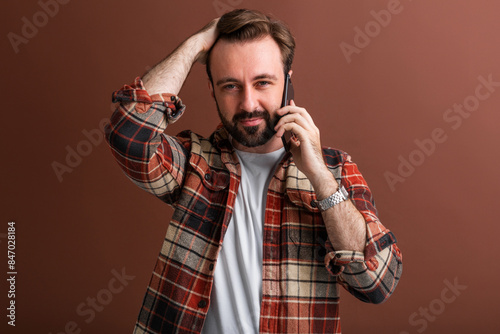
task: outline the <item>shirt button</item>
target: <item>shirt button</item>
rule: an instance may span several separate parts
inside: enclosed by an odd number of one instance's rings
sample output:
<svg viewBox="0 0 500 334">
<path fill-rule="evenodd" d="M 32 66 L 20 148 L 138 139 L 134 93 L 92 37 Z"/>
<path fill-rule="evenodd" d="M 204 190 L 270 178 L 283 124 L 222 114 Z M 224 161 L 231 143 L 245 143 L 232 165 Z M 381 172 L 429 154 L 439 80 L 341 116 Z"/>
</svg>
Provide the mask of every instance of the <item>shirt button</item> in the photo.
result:
<svg viewBox="0 0 500 334">
<path fill-rule="evenodd" d="M 200 300 L 198 304 L 198 307 L 202 308 L 206 307 L 207 303 L 206 300 Z"/>
<path fill-rule="evenodd" d="M 212 271 L 214 268 L 214 264 L 210 264 L 209 266 L 209 270 Z"/>
<path fill-rule="evenodd" d="M 316 201 L 312 200 L 310 203 L 311 207 L 315 208 L 317 206 Z"/>
<path fill-rule="evenodd" d="M 210 181 L 211 179 L 211 174 L 207 173 L 208 174 L 205 174 L 204 178 L 206 179 L 204 180 Z"/>
</svg>

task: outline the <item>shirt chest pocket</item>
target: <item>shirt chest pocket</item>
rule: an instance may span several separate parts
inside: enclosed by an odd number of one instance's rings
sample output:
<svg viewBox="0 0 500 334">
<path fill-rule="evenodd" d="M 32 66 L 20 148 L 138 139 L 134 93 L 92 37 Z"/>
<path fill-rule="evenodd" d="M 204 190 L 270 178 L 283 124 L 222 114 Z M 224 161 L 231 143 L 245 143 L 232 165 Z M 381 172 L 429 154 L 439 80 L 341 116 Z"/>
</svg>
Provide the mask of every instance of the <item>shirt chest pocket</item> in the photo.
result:
<svg viewBox="0 0 500 334">
<path fill-rule="evenodd" d="M 197 174 L 199 178 L 201 186 L 206 189 L 212 191 L 221 191 L 228 187 L 230 182 L 230 175 L 228 170 L 222 169 L 211 168 L 207 163 L 207 161 L 201 156 L 193 154 L 190 159 L 190 164 L 193 174 Z M 192 178 L 190 179 L 193 181 L 198 182 Z"/>
<path fill-rule="evenodd" d="M 301 262 L 303 261 L 318 262 L 322 265 L 326 254 L 326 249 L 324 246 L 327 236 L 326 230 L 322 229 L 310 229 L 303 227 L 294 227 L 287 230 L 287 249 L 288 257 L 296 259 Z"/>
<path fill-rule="evenodd" d="M 325 265 L 326 248 L 324 246 L 327 236 L 324 226 L 303 226 L 288 226 L 285 233 L 286 237 L 286 250 L 287 263 L 286 270 L 288 280 L 295 282 L 309 282 L 314 281 L 317 287 L 321 286 L 323 293 L 326 293 L 328 284 L 334 284 L 335 280 L 328 272 Z M 336 294 L 333 289 L 331 293 Z"/>
<path fill-rule="evenodd" d="M 291 208 L 286 208 L 283 212 L 283 223 L 282 225 L 283 237 L 286 242 L 286 250 L 288 258 L 295 259 L 300 262 L 318 263 L 319 265 L 323 265 L 326 252 L 325 243 L 327 239 L 327 233 L 322 219 L 321 214 L 307 210 L 304 208 L 295 207 Z"/>
</svg>

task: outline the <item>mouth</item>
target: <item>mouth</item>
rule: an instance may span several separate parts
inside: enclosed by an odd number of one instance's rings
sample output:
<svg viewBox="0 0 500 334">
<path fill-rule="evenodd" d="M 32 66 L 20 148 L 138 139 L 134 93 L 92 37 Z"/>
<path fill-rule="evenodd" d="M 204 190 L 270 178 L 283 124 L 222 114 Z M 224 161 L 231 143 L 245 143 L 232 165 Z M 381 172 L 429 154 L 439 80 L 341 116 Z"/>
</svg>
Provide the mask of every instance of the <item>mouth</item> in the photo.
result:
<svg viewBox="0 0 500 334">
<path fill-rule="evenodd" d="M 242 126 L 245 127 L 252 127 L 257 126 L 263 122 L 265 120 L 262 118 L 250 118 L 246 119 L 243 119 L 239 121 Z"/>
</svg>

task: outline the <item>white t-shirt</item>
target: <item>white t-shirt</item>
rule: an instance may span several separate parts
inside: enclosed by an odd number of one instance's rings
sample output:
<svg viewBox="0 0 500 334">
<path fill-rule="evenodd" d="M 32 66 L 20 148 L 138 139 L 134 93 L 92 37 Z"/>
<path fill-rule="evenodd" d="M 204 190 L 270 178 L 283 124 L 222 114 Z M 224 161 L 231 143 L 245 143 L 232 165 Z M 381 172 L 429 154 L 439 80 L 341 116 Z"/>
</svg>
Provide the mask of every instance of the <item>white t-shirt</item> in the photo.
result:
<svg viewBox="0 0 500 334">
<path fill-rule="evenodd" d="M 246 334 L 259 332 L 260 309 L 262 296 L 262 262 L 264 213 L 268 186 L 277 164 L 282 158 L 285 152 L 283 148 L 274 152 L 263 154 L 236 151 L 240 160 L 242 176 L 236 199 L 233 216 L 228 227 L 218 259 L 214 275 L 214 284 L 211 296 L 211 303 L 202 332 L 204 334 Z"/>
</svg>

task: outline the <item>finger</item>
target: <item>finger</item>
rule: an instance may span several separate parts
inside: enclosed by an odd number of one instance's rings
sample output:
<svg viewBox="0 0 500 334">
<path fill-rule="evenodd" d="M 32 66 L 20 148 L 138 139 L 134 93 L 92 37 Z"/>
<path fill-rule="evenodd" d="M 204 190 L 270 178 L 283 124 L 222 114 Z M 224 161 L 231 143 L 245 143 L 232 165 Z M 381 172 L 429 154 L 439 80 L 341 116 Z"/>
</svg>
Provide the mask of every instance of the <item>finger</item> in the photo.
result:
<svg viewBox="0 0 500 334">
<path fill-rule="evenodd" d="M 300 142 L 296 136 L 290 138 L 290 149 L 292 152 L 292 154 L 296 154 L 295 152 L 299 149 L 300 145 Z"/>
<path fill-rule="evenodd" d="M 279 129 L 277 133 L 282 134 L 285 132 L 290 132 L 294 135 L 291 136 L 294 137 L 296 141 L 300 142 L 305 141 L 307 140 L 308 136 L 312 135 L 311 133 L 301 126 L 296 123 L 292 122 L 291 123 L 287 123 L 282 125 Z"/>
<path fill-rule="evenodd" d="M 314 125 L 314 122 L 311 116 L 307 111 L 306 109 L 301 107 L 297 107 L 294 101 L 295 100 L 290 100 L 290 105 L 284 107 L 280 109 L 279 110 L 279 116 L 283 116 L 287 114 L 300 114 L 309 122 Z"/>
<path fill-rule="evenodd" d="M 303 114 L 299 113 L 289 113 L 281 118 L 278 122 L 275 127 L 275 131 L 278 131 L 279 128 L 286 124 L 290 123 L 294 123 L 303 128 L 313 133 L 317 133 L 318 132 L 317 128 L 314 123 L 310 122 L 309 119 L 306 119 Z"/>
</svg>

